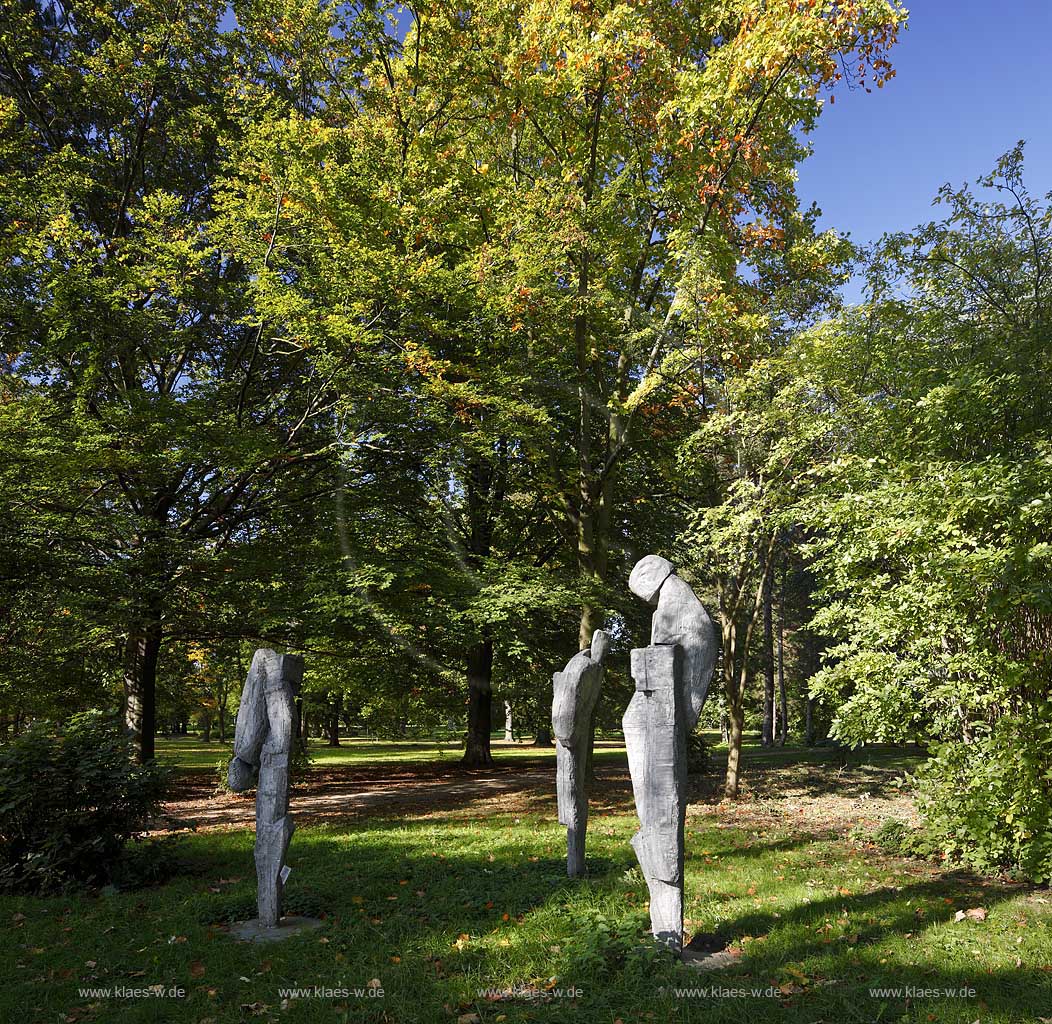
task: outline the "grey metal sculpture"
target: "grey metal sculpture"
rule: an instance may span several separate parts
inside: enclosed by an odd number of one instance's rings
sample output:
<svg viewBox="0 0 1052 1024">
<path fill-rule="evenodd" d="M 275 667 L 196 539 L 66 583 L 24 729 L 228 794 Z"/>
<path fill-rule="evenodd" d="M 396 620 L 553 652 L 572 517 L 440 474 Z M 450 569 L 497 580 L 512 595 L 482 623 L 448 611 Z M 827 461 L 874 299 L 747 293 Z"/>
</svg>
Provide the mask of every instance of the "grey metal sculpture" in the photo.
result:
<svg viewBox="0 0 1052 1024">
<path fill-rule="evenodd" d="M 677 952 L 682 951 L 684 835 L 687 769 L 687 738 L 697 724 L 716 662 L 717 641 L 711 620 L 688 584 L 674 574 L 674 566 L 662 557 L 650 555 L 636 563 L 628 583 L 633 593 L 655 608 L 650 646 L 631 651 L 631 668 L 636 690 L 622 720 L 640 828 L 631 840 L 650 890 L 651 925 L 654 936 Z"/>
<path fill-rule="evenodd" d="M 588 796 L 594 735 L 594 711 L 604 676 L 603 659 L 609 647 L 609 636 L 602 630 L 595 630 L 590 649 L 582 650 L 569 661 L 563 671 L 554 673 L 552 719 L 557 751 L 557 779 L 558 821 L 567 827 L 567 873 L 571 878 L 585 874 L 585 844 L 588 814 Z"/>
<path fill-rule="evenodd" d="M 256 836 L 254 852 L 257 872 L 258 924 L 263 929 L 276 929 L 281 919 L 282 897 L 285 878 L 284 859 L 295 826 L 289 812 L 289 771 L 295 733 L 295 699 L 303 677 L 303 658 L 293 655 L 279 655 L 271 649 L 260 649 L 255 652 L 243 690 L 235 727 L 234 756 L 228 767 L 228 782 L 231 789 L 239 793 L 256 783 Z"/>
</svg>

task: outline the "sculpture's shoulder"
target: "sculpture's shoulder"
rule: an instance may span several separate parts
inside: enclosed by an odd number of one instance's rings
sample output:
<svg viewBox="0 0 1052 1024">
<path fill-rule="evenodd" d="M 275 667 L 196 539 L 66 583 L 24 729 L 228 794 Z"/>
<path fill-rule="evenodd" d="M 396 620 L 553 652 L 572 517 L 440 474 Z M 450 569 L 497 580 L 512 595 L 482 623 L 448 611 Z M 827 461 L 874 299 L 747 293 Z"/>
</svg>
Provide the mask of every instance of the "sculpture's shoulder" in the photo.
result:
<svg viewBox="0 0 1052 1024">
<path fill-rule="evenodd" d="M 670 623 L 680 620 L 686 622 L 709 622 L 709 615 L 689 584 L 680 577 L 674 575 L 669 577 L 662 587 L 655 616 Z"/>
<path fill-rule="evenodd" d="M 590 654 L 590 651 L 586 649 L 573 656 L 567 663 L 562 673 L 568 679 L 577 679 L 586 673 L 591 666 L 595 664 Z"/>
</svg>

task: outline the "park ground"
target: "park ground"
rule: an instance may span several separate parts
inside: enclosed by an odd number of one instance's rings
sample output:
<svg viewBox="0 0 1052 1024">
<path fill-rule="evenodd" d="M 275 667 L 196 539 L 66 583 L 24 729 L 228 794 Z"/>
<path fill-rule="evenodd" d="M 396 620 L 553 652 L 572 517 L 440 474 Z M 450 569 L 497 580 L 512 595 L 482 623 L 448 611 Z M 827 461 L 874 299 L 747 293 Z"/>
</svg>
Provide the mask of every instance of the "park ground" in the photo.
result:
<svg viewBox="0 0 1052 1024">
<path fill-rule="evenodd" d="M 889 856 L 870 840 L 883 820 L 916 821 L 907 778 L 920 759 L 916 751 L 879 747 L 856 750 L 746 747 L 745 795 L 734 803 L 720 801 L 720 748 L 709 773 L 694 779 L 687 824 L 686 927 L 704 950 L 722 952 L 720 970 L 694 970 L 655 950 L 647 938 L 646 888 L 628 841 L 636 826 L 624 750 L 616 743 L 600 744 L 588 844 L 590 877 L 574 883 L 564 877 L 564 831 L 555 820 L 554 751 L 497 743 L 493 769 L 464 773 L 452 745 L 351 741 L 338 749 L 312 747 L 313 764 L 292 800 L 298 828 L 289 852 L 288 912 L 324 917 L 322 928 L 268 947 L 237 943 L 227 933 L 227 924 L 253 915 L 252 799 L 214 792 L 222 746 L 192 738 L 162 741 L 158 755 L 175 769 L 176 784 L 167 816 L 136 850 L 135 860 L 163 867 L 164 880 L 144 887 L 46 898 L 4 897 L 0 903 L 7 938 L 0 946 L 0 1022 L 365 1022 L 369 1024 L 492 1024 L 543 1021 L 607 1024 L 656 1021 L 921 1022 L 1052 1022 L 1052 893 L 1008 878 L 981 878 L 942 862 Z"/>
</svg>

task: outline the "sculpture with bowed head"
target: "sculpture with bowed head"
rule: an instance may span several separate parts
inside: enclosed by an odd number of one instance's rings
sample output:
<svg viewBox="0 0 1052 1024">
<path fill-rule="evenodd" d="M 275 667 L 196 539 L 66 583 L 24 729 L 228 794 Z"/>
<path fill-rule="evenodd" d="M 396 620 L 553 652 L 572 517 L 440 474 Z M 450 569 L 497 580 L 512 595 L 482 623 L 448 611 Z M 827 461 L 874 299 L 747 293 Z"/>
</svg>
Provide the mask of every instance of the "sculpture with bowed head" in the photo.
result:
<svg viewBox="0 0 1052 1024">
<path fill-rule="evenodd" d="M 711 620 L 688 584 L 674 574 L 674 567 L 667 559 L 651 555 L 637 562 L 628 581 L 632 592 L 654 608 L 650 646 L 631 651 L 631 668 L 636 690 L 622 720 L 640 828 L 631 841 L 649 887 L 652 931 L 656 938 L 677 952 L 682 951 L 684 835 L 687 771 L 687 738 L 696 725 L 707 694 L 717 655 L 717 641 Z"/>
<path fill-rule="evenodd" d="M 590 648 L 575 655 L 562 671 L 553 674 L 553 692 L 552 720 L 557 750 L 557 777 L 558 821 L 567 827 L 567 875 L 575 877 L 585 874 L 585 843 L 588 813 L 588 797 L 594 733 L 594 710 L 604 677 L 603 660 L 609 648 L 609 637 L 603 630 L 595 630 Z"/>
</svg>

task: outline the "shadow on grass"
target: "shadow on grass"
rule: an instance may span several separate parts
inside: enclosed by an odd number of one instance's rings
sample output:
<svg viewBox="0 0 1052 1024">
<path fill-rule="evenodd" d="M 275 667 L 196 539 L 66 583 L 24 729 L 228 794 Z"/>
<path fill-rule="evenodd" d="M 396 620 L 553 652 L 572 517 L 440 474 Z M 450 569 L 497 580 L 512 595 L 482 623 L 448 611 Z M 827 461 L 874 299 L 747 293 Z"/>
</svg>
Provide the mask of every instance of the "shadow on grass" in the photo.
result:
<svg viewBox="0 0 1052 1024">
<path fill-rule="evenodd" d="M 290 847 L 289 911 L 327 916 L 325 930 L 261 949 L 231 941 L 221 923 L 253 914 L 254 882 L 250 831 L 191 836 L 182 841 L 187 874 L 149 892 L 2 902 L 5 914 L 25 916 L 1 955 L 6 981 L 0 990 L 0 1020 L 215 1021 L 263 1020 L 435 1024 L 476 1012 L 484 1024 L 497 1019 L 608 1024 L 616 1018 L 691 1021 L 882 1021 L 902 1018 L 923 1021 L 933 1009 L 941 1020 L 1020 1020 L 1049 990 L 1050 975 L 1034 967 L 975 969 L 958 946 L 967 939 L 982 944 L 984 924 L 949 925 L 956 910 L 980 905 L 991 911 L 1025 889 L 956 874 L 858 894 L 838 893 L 769 909 L 736 906 L 744 897 L 717 893 L 710 902 L 729 915 L 717 932 L 728 944 L 752 936 L 737 967 L 700 976 L 654 948 L 645 932 L 645 887 L 627 840 L 627 821 L 607 830 L 595 821 L 589 835 L 589 878 L 578 883 L 565 877 L 564 832 L 555 822 L 498 818 L 483 822 L 368 820 L 354 827 L 302 827 Z M 762 897 L 779 893 L 766 869 L 789 853 L 806 859 L 817 837 L 809 833 L 738 845 L 735 833 L 711 830 L 688 835 L 688 898 L 708 869 L 699 855 L 703 847 L 734 868 L 734 889 L 757 885 Z M 187 995 L 177 1006 L 154 1001 L 94 1001 L 77 993 L 84 984 L 181 984 Z M 870 994 L 870 990 L 907 988 L 976 989 L 975 998 L 931 1000 Z M 741 991 L 786 985 L 777 997 L 684 994 L 687 989 L 716 985 Z M 382 982 L 383 999 L 354 994 L 376 978 Z M 494 1000 L 479 992 L 518 988 L 519 998 Z M 310 991 L 295 998 L 281 993 L 292 987 Z"/>
</svg>

